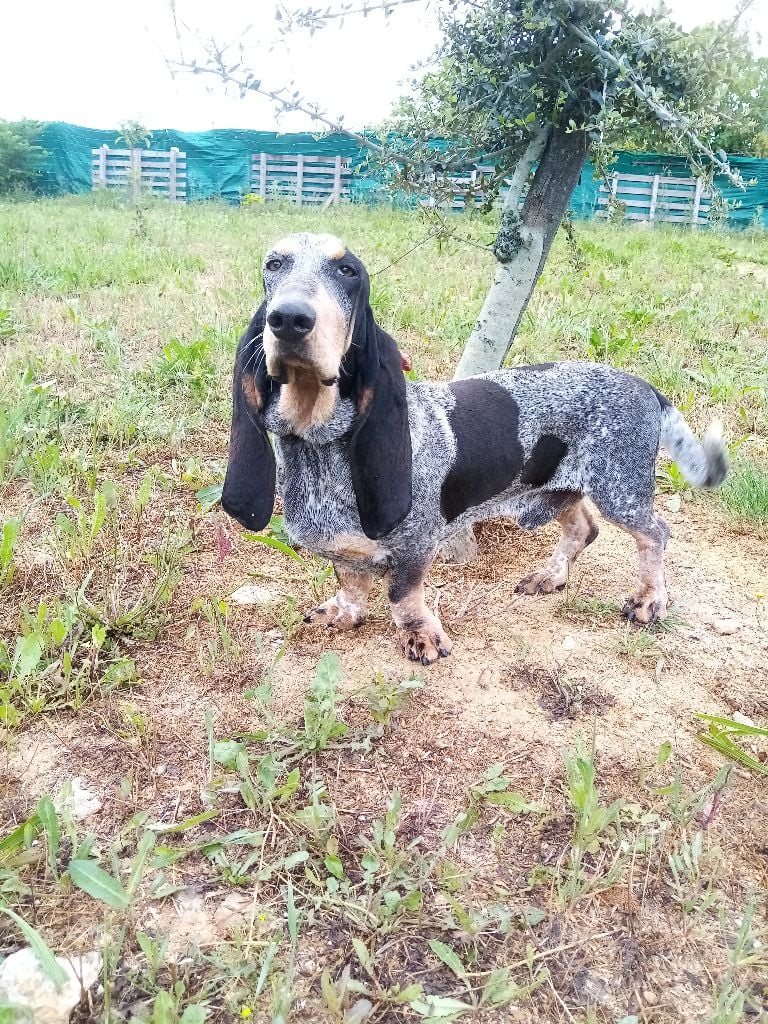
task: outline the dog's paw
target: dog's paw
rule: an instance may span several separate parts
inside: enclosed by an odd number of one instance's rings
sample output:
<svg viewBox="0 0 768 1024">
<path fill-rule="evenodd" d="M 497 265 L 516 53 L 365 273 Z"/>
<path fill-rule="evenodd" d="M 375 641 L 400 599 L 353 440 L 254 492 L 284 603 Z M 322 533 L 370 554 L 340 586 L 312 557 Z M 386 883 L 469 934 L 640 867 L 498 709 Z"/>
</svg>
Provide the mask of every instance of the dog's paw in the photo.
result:
<svg viewBox="0 0 768 1024">
<path fill-rule="evenodd" d="M 650 624 L 666 616 L 668 602 L 665 594 L 640 592 L 628 598 L 621 612 L 628 620 L 643 625 Z"/>
<path fill-rule="evenodd" d="M 524 577 L 520 580 L 515 589 L 515 593 L 527 595 L 550 594 L 565 587 L 567 580 L 567 569 L 562 579 L 560 574 L 546 568 L 543 568 Z"/>
<path fill-rule="evenodd" d="M 306 613 L 303 618 L 305 623 L 324 625 L 328 628 L 343 631 L 354 629 L 363 623 L 366 617 L 366 610 L 351 602 L 341 593 L 315 607 Z"/>
<path fill-rule="evenodd" d="M 442 657 L 446 657 L 451 653 L 452 643 L 438 623 L 434 626 L 427 624 L 402 627 L 397 630 L 398 640 L 404 653 L 410 660 L 419 662 L 426 667 Z"/>
</svg>

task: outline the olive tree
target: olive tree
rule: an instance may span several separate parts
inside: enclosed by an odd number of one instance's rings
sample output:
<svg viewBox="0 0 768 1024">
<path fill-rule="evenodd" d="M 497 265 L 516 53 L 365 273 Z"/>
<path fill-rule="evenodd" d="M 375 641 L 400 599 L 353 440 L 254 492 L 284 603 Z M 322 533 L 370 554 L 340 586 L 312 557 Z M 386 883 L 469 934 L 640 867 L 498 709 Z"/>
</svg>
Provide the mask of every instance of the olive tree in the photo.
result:
<svg viewBox="0 0 768 1024">
<path fill-rule="evenodd" d="M 402 100 L 376 140 L 352 130 L 285 83 L 264 83 L 252 68 L 242 39 L 234 46 L 198 37 L 196 57 L 177 61 L 174 67 L 215 77 L 241 92 L 265 95 L 282 111 L 303 111 L 324 128 L 352 136 L 383 167 L 397 169 L 389 176 L 392 188 L 430 191 L 438 200 L 456 191 L 451 178 L 479 161 L 494 168 L 478 185 L 490 201 L 504 188 L 494 251 L 498 262 L 494 278 L 456 371 L 458 377 L 499 368 L 508 352 L 588 156 L 600 167 L 621 137 L 652 133 L 688 155 L 698 174 L 722 173 L 738 183 L 725 154 L 712 144 L 723 119 L 722 82 L 713 70 L 723 65 L 720 41 L 753 0 L 742 0 L 740 10 L 716 33 L 684 33 L 661 5 L 649 13 L 633 13 L 629 0 L 432 0 L 440 6 L 443 37 L 436 70 L 424 75 L 410 96 Z M 392 14 L 398 7 L 418 0 L 353 0 L 331 7 L 277 7 L 277 33 L 313 31 L 355 15 Z"/>
</svg>

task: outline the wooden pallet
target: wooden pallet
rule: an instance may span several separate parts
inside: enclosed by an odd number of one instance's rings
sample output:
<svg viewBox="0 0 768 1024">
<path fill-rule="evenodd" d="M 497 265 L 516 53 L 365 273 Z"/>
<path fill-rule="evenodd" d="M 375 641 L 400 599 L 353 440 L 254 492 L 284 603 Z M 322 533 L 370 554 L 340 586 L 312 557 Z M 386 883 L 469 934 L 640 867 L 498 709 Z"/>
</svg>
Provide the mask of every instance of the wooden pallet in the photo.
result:
<svg viewBox="0 0 768 1024">
<path fill-rule="evenodd" d="M 350 186 L 352 174 L 348 161 L 340 156 L 324 157 L 305 154 L 294 154 L 286 155 L 266 153 L 257 153 L 252 156 L 251 179 L 251 191 L 265 198 L 272 196 L 292 199 L 296 205 L 337 203 L 350 198 Z"/>
<path fill-rule="evenodd" d="M 113 188 L 131 191 L 135 198 L 142 192 L 169 198 L 172 202 L 184 202 L 186 198 L 186 154 L 175 147 L 167 151 L 139 149 L 112 149 L 105 145 L 92 151 L 92 180 L 94 189 Z"/>
</svg>

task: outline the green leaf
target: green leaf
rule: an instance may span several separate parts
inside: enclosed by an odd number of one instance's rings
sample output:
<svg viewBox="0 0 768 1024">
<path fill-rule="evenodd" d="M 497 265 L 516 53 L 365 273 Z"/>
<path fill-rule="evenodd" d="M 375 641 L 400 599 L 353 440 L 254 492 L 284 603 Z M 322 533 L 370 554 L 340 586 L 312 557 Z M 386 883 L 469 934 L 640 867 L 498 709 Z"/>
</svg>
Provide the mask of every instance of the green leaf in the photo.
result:
<svg viewBox="0 0 768 1024">
<path fill-rule="evenodd" d="M 705 714 L 698 713 L 694 716 L 713 725 L 717 725 L 725 727 L 725 731 L 736 734 L 753 735 L 768 737 L 768 730 L 757 726 L 739 722 L 732 719 Z"/>
<path fill-rule="evenodd" d="M 38 633 L 33 633 L 17 638 L 12 663 L 9 674 L 10 679 L 23 679 L 33 673 L 38 666 L 42 655 L 43 647 L 43 637 Z"/>
<path fill-rule="evenodd" d="M 446 944 L 436 939 L 431 939 L 428 944 L 433 953 L 463 982 L 466 978 L 466 970 L 458 956 L 452 948 Z"/>
<path fill-rule="evenodd" d="M 510 978 L 508 968 L 500 968 L 493 971 L 483 988 L 480 1000 L 480 1007 L 487 1004 L 502 1005 L 519 998 L 523 990 Z"/>
<path fill-rule="evenodd" d="M 398 1003 L 411 1003 L 416 1000 L 423 999 L 423 986 L 419 983 L 412 983 L 392 996 L 393 1000 Z"/>
<path fill-rule="evenodd" d="M 39 933 L 11 909 L 0 906 L 0 914 L 6 914 L 16 925 L 33 950 L 44 972 L 57 988 L 67 982 L 69 975 L 57 961 L 53 953 Z"/>
<path fill-rule="evenodd" d="M 660 746 L 657 754 L 656 763 L 660 766 L 666 763 L 672 752 L 672 743 L 669 741 L 664 741 Z"/>
<path fill-rule="evenodd" d="M 155 998 L 152 1019 L 152 1024 L 175 1024 L 176 1015 L 173 997 L 170 993 L 164 990 L 160 990 L 157 994 Z"/>
<path fill-rule="evenodd" d="M 442 997 L 429 995 L 422 999 L 415 1000 L 410 1003 L 411 1008 L 422 1016 L 434 1019 L 452 1018 L 463 1012 L 472 1010 L 472 1006 L 461 1000 L 450 997 Z"/>
<path fill-rule="evenodd" d="M 233 740 L 222 740 L 214 742 L 213 751 L 213 758 L 215 762 L 230 770 L 235 770 L 235 762 L 238 754 L 246 750 L 243 744 Z"/>
<path fill-rule="evenodd" d="M 303 565 L 306 563 L 303 557 L 291 546 L 273 537 L 245 532 L 243 535 L 246 540 L 258 542 L 275 549 Z"/>
<path fill-rule="evenodd" d="M 330 874 L 339 879 L 345 879 L 345 873 L 343 865 L 340 859 L 335 855 L 325 857 L 325 865 Z"/>
<path fill-rule="evenodd" d="M 337 990 L 328 970 L 324 969 L 321 974 L 320 983 L 322 995 L 327 1005 L 334 1015 L 338 1016 L 341 1011 L 341 1004 Z"/>
<path fill-rule="evenodd" d="M 114 878 L 102 869 L 92 860 L 72 860 L 69 865 L 69 874 L 74 884 L 92 897 L 117 909 L 124 910 L 128 908 L 130 904 L 128 896 L 119 880 Z"/>
<path fill-rule="evenodd" d="M 365 943 L 358 937 L 352 937 L 351 941 L 354 949 L 363 969 L 374 979 L 373 968 L 373 963 L 371 955 Z M 416 998 L 416 995 L 411 998 Z"/>
<path fill-rule="evenodd" d="M 487 795 L 486 802 L 491 805 L 498 806 L 514 814 L 524 814 L 536 812 L 542 809 L 538 804 L 529 802 L 522 793 L 514 791 L 509 791 L 505 792 L 492 792 Z"/>
<path fill-rule="evenodd" d="M 207 1012 L 205 1008 L 202 1004 L 190 1004 L 185 1009 L 180 1018 L 180 1024 L 204 1024 L 206 1018 Z"/>
<path fill-rule="evenodd" d="M 154 832 L 166 834 L 179 833 L 189 830 L 204 822 L 218 817 L 219 810 L 211 810 L 184 820 L 184 821 L 170 825 L 159 823 L 148 824 L 146 827 Z"/>
<path fill-rule="evenodd" d="M 0 841 L 0 854 L 11 852 L 23 848 L 29 839 L 33 838 L 43 827 L 37 812 L 17 827 Z"/>
<path fill-rule="evenodd" d="M 196 498 L 199 503 L 204 506 L 212 506 L 220 501 L 223 489 L 223 484 L 214 484 L 201 489 L 196 492 Z"/>
<path fill-rule="evenodd" d="M 523 911 L 522 916 L 524 922 L 530 926 L 534 927 L 539 924 L 547 918 L 547 913 L 537 907 L 528 907 Z"/>
<path fill-rule="evenodd" d="M 57 867 L 57 860 L 59 849 L 61 832 L 57 812 L 50 797 L 45 795 L 38 802 L 36 810 L 38 816 L 47 836 L 49 865 L 54 876 L 58 878 Z"/>
<path fill-rule="evenodd" d="M 298 851 L 285 858 L 283 865 L 284 870 L 290 870 L 302 863 L 305 863 L 309 858 L 309 853 L 306 851 Z"/>
</svg>

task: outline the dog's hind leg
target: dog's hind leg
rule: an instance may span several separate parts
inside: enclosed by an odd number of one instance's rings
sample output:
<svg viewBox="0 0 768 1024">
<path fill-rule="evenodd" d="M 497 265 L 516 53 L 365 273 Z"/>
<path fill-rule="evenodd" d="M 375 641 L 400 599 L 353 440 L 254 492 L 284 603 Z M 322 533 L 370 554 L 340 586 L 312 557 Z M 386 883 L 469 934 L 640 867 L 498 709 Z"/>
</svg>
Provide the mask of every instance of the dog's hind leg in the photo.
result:
<svg viewBox="0 0 768 1024">
<path fill-rule="evenodd" d="M 668 599 L 664 568 L 664 550 L 669 537 L 669 529 L 662 519 L 651 512 L 648 521 L 641 526 L 617 523 L 634 537 L 637 545 L 639 560 L 639 589 L 628 598 L 621 613 L 630 620 L 643 624 L 651 623 L 665 616 L 667 611 Z"/>
<path fill-rule="evenodd" d="M 411 660 L 420 662 L 425 666 L 451 653 L 452 643 L 446 634 L 439 619 L 425 604 L 424 579 L 430 563 L 430 559 L 425 563 L 394 564 L 389 574 L 388 593 L 393 620 L 397 629 L 397 637 L 405 655 Z"/>
<path fill-rule="evenodd" d="M 354 570 L 342 564 L 336 563 L 334 569 L 341 588 L 335 596 L 312 609 L 303 616 L 306 623 L 319 623 L 338 630 L 350 630 L 362 624 L 366 619 L 368 599 L 372 583 L 372 574 Z"/>
<path fill-rule="evenodd" d="M 563 588 L 567 583 L 570 567 L 581 552 L 594 541 L 598 533 L 598 528 L 583 499 L 575 494 L 572 501 L 556 516 L 561 528 L 561 533 L 557 546 L 548 561 L 539 569 L 521 579 L 516 588 L 516 592 L 528 595 L 552 593 Z"/>
<path fill-rule="evenodd" d="M 633 494 L 628 490 L 601 488 L 601 493 L 591 495 L 603 515 L 633 537 L 637 545 L 639 564 L 639 586 L 637 591 L 627 599 L 622 612 L 629 620 L 647 624 L 665 616 L 668 604 L 664 567 L 664 552 L 669 536 L 669 530 L 665 522 L 655 514 L 653 507 L 653 479 L 651 470 L 642 489 Z"/>
</svg>

